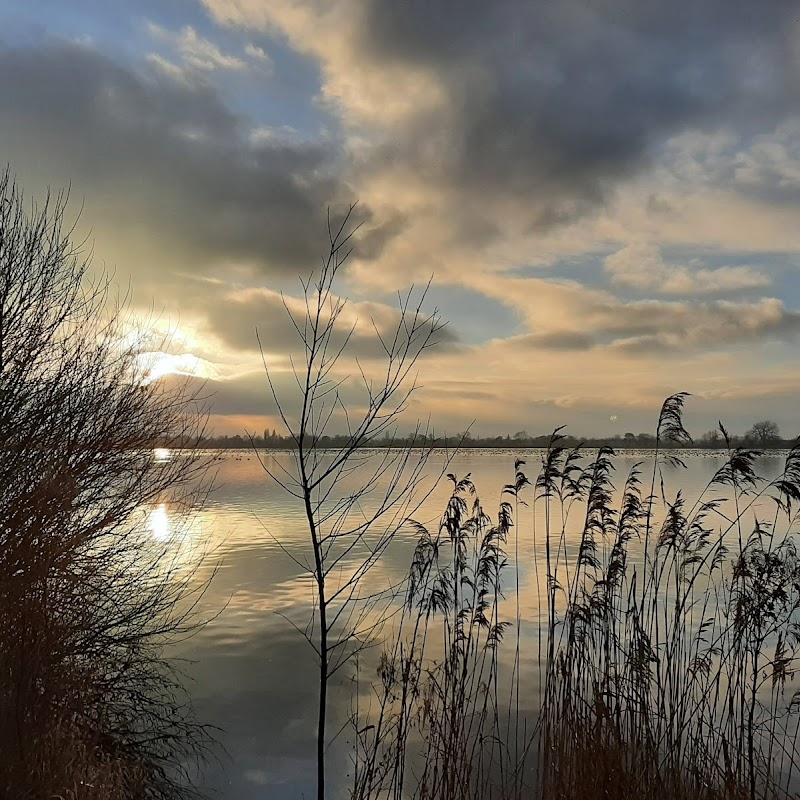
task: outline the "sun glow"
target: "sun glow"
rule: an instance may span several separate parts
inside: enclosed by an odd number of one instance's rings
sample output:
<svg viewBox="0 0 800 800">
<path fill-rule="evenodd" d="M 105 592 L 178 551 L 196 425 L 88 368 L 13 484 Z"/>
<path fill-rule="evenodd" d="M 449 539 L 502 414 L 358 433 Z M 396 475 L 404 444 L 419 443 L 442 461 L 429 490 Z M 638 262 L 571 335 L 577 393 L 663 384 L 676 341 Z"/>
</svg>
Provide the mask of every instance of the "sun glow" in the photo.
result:
<svg viewBox="0 0 800 800">
<path fill-rule="evenodd" d="M 171 530 L 169 518 L 167 511 L 166 504 L 163 503 L 151 510 L 148 516 L 148 527 L 154 539 L 159 542 L 166 542 L 170 540 L 171 536 Z"/>
<path fill-rule="evenodd" d="M 168 375 L 179 375 L 195 377 L 206 379 L 216 377 L 216 371 L 210 363 L 192 354 L 186 353 L 178 355 L 158 351 L 142 353 L 137 356 L 137 370 L 140 376 L 140 381 L 144 386 Z"/>
<path fill-rule="evenodd" d="M 192 570 L 199 564 L 204 552 L 207 539 L 206 518 L 203 514 L 182 512 L 170 507 L 169 502 L 163 502 L 145 508 L 141 532 L 150 542 L 152 549 L 145 548 L 142 554 L 146 552 L 156 559 L 158 569 L 163 571 L 164 575 L 173 576 L 184 570 Z"/>
<path fill-rule="evenodd" d="M 171 460 L 171 452 L 169 448 L 159 447 L 154 448 L 153 454 L 154 460 L 157 463 L 163 463 L 167 462 Z"/>
</svg>

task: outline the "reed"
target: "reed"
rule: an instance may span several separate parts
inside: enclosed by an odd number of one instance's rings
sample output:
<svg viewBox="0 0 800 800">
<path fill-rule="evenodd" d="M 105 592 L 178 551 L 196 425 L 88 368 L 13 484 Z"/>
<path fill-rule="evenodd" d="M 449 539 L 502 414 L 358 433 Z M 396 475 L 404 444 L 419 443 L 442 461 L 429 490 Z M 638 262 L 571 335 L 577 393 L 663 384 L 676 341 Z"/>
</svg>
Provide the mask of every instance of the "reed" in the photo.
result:
<svg viewBox="0 0 800 800">
<path fill-rule="evenodd" d="M 618 477 L 614 450 L 566 447 L 560 430 L 555 431 L 534 475 L 518 460 L 494 521 L 485 512 L 470 478 L 451 476 L 453 492 L 437 531 L 414 523 L 417 539 L 403 610 L 380 662 L 371 707 L 356 707 L 353 797 L 486 798 L 540 797 L 545 798 L 778 798 L 794 794 L 800 697 L 794 682 L 800 637 L 800 563 L 796 539 L 797 502 L 800 498 L 800 447 L 789 450 L 779 476 L 768 481 L 756 473 L 758 451 L 734 447 L 722 425 L 719 429 L 727 447 L 725 460 L 696 500 L 666 490 L 665 472 L 683 467 L 676 447 L 692 443 L 682 421 L 684 393 L 667 398 L 659 415 L 655 458 Z M 521 618 L 519 562 L 532 562 L 539 612 L 534 620 Z M 516 562 L 509 568 L 505 550 L 512 535 Z M 504 602 L 504 588 L 515 592 L 514 604 Z"/>
<path fill-rule="evenodd" d="M 459 479 L 450 474 L 453 491 L 439 529 L 433 533 L 417 523 L 418 536 L 398 635 L 391 649 L 383 653 L 379 668 L 378 712 L 373 722 L 357 729 L 359 734 L 354 769 L 353 797 L 366 798 L 379 794 L 394 797 L 465 797 L 476 791 L 485 797 L 493 785 L 495 772 L 505 780 L 509 773 L 509 751 L 503 741 L 502 707 L 498 686 L 498 648 L 510 623 L 499 619 L 500 577 L 507 565 L 505 548 L 511 523 L 512 505 L 504 501 L 494 525 L 481 505 L 469 476 Z"/>
</svg>

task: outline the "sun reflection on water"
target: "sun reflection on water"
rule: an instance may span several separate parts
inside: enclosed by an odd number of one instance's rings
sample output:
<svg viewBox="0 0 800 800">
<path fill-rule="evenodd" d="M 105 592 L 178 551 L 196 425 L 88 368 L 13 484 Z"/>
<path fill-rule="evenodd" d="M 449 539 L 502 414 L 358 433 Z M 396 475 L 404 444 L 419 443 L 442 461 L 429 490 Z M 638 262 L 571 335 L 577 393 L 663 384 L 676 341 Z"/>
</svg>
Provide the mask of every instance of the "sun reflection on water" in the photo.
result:
<svg viewBox="0 0 800 800">
<path fill-rule="evenodd" d="M 169 541 L 171 537 L 170 523 L 165 502 L 162 503 L 150 511 L 148 518 L 148 527 L 153 537 L 156 541 L 163 542 Z"/>
<path fill-rule="evenodd" d="M 188 513 L 170 506 L 170 502 L 161 502 L 144 509 L 144 518 L 141 533 L 148 538 L 152 546 L 143 550 L 143 558 L 147 554 L 156 558 L 164 569 L 170 572 L 187 570 L 191 571 L 201 564 L 208 542 L 206 526 L 206 514 L 194 512 Z"/>
<path fill-rule="evenodd" d="M 153 455 L 155 461 L 160 463 L 169 461 L 171 457 L 171 452 L 169 448 L 158 447 L 154 448 Z"/>
</svg>

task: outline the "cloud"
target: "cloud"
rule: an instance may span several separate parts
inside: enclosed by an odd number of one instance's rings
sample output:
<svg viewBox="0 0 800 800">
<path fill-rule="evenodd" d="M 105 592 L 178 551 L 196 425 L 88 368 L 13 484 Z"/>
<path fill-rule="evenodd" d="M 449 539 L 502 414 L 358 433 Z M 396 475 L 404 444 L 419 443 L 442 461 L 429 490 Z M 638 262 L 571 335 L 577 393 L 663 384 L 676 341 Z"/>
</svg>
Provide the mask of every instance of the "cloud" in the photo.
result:
<svg viewBox="0 0 800 800">
<path fill-rule="evenodd" d="M 748 148 L 739 150 L 734 156 L 732 168 L 734 181 L 737 188 L 744 193 L 753 193 L 765 201 L 780 204 L 791 204 L 797 206 L 800 202 L 800 118 L 794 117 L 779 126 L 772 135 L 759 135 Z"/>
<path fill-rule="evenodd" d="M 392 0 L 204 0 L 211 17 L 226 30 L 188 19 L 156 25 L 144 53 L 104 56 L 102 34 L 89 47 L 43 40 L 34 48 L 0 49 L 0 145 L 31 194 L 46 183 L 59 187 L 71 180 L 99 259 L 118 267 L 122 284 L 131 273 L 137 297 L 183 311 L 181 323 L 198 331 L 195 343 L 171 354 L 197 356 L 217 370 L 221 415 L 232 422 L 269 413 L 253 335 L 258 324 L 276 369 L 286 371 L 294 337 L 278 296 L 314 267 L 326 244 L 326 213 L 359 198 L 360 230 L 345 278 L 346 294 L 383 301 L 412 282 L 433 281 L 443 296 L 457 333 L 420 365 L 426 389 L 413 411 L 465 426 L 473 417 L 522 428 L 528 415 L 559 424 L 564 410 L 606 420 L 622 406 L 653 407 L 671 390 L 715 391 L 746 378 L 770 387 L 794 360 L 798 313 L 794 273 L 800 254 L 796 214 L 800 212 L 795 3 L 769 0 L 756 11 L 746 0 L 698 0 L 679 9 L 664 0 L 566 0 L 556 3 L 463 0 L 456 15 L 450 3 L 399 3 Z M 354 304 L 362 316 L 390 325 L 389 305 Z M 353 338 L 354 351 L 367 361 L 379 351 L 364 330 Z M 491 298 L 492 319 L 480 302 L 462 303 L 463 293 Z M 255 86 L 264 68 L 273 76 Z"/>
<path fill-rule="evenodd" d="M 301 343 L 296 325 L 302 328 L 307 306 L 303 298 L 264 288 L 247 288 L 220 293 L 207 308 L 206 313 L 211 328 L 227 345 L 241 351 L 256 351 L 259 340 L 263 349 L 268 355 L 292 353 L 301 357 Z M 401 316 L 397 307 L 371 301 L 351 302 L 346 303 L 337 321 L 337 332 L 333 339 L 332 349 L 339 349 L 349 335 L 349 341 L 340 368 L 353 369 L 351 358 L 356 357 L 378 360 L 386 356 L 378 334 L 387 342 L 392 342 L 395 331 L 400 330 L 400 342 L 404 341 Z M 455 329 L 448 325 L 432 335 L 438 349 L 453 347 L 458 344 L 458 335 Z M 431 325 L 428 321 L 419 328 L 419 333 L 425 335 L 431 332 Z M 323 310 L 322 319 L 327 320 L 328 316 Z"/>
<path fill-rule="evenodd" d="M 173 277 L 179 272 L 211 275 L 222 268 L 246 270 L 251 275 L 296 276 L 312 269 L 325 246 L 327 206 L 338 208 L 355 195 L 336 167 L 342 152 L 333 140 L 250 137 L 253 126 L 248 119 L 231 111 L 210 84 L 174 82 L 163 76 L 143 77 L 91 49 L 52 42 L 38 49 L 0 49 L 0 138 L 4 154 L 32 194 L 45 185 L 75 187 L 75 193 L 86 198 L 84 217 L 96 232 L 97 249 L 137 276 L 137 283 L 186 300 L 204 288 Z M 367 203 L 360 204 L 360 218 L 368 223 L 373 215 Z"/>
<path fill-rule="evenodd" d="M 744 266 L 724 266 L 711 269 L 664 262 L 659 246 L 649 243 L 638 243 L 629 245 L 607 257 L 604 262 L 605 270 L 614 283 L 645 291 L 653 291 L 663 294 L 716 294 L 769 286 L 772 282 L 769 276 L 753 268 Z"/>
<path fill-rule="evenodd" d="M 475 235 L 477 218 L 491 216 L 496 202 L 504 213 L 512 203 L 526 202 L 513 217 L 520 228 L 543 230 L 579 219 L 610 198 L 613 188 L 650 164 L 654 153 L 671 136 L 686 129 L 728 122 L 768 125 L 784 118 L 795 107 L 796 91 L 792 68 L 795 7 L 789 0 L 773 0 L 757 13 L 742 0 L 700 0 L 676 17 L 674 3 L 607 0 L 596 4 L 575 0 L 550 4 L 508 0 L 490 3 L 473 0 L 460 4 L 457 15 L 447 3 L 398 3 L 393 0 L 315 0 L 301 5 L 285 0 L 203 0 L 213 18 L 221 24 L 284 33 L 294 48 L 317 59 L 322 71 L 321 98 L 339 113 L 344 124 L 375 145 L 368 172 L 398 160 L 459 199 L 475 193 L 476 207 L 466 200 L 450 210 L 460 221 L 461 236 Z M 502 231 L 483 225 L 487 235 L 501 235 Z"/>
<path fill-rule="evenodd" d="M 598 343 L 591 333 L 581 331 L 567 330 L 553 330 L 555 331 L 544 332 L 512 337 L 508 341 L 523 350 L 580 351 L 589 350 Z"/>
<path fill-rule="evenodd" d="M 136 360 L 137 373 L 144 384 L 150 383 L 167 375 L 179 375 L 206 378 L 214 378 L 219 376 L 219 372 L 214 365 L 198 357 L 188 353 L 178 354 L 172 354 L 161 351 L 139 353 Z"/>
<path fill-rule="evenodd" d="M 800 252 L 796 221 L 800 206 L 770 204 L 767 192 L 734 179 L 737 159 L 757 141 L 783 137 L 791 156 L 791 121 L 798 97 L 793 69 L 795 24 L 791 3 L 771 2 L 769 19 L 738 1 L 702 0 L 686 10 L 687 25 L 675 25 L 673 4 L 613 0 L 531 4 L 514 0 L 484 3 L 469 0 L 453 15 L 447 3 L 397 3 L 386 0 L 231 0 L 203 0 L 213 20 L 242 36 L 278 37 L 319 66 L 319 106 L 335 116 L 343 137 L 342 171 L 385 234 L 377 248 L 365 247 L 363 264 L 356 257 L 349 273 L 360 290 L 386 292 L 407 281 L 425 281 L 432 273 L 440 284 L 472 285 L 473 276 L 531 265 L 556 266 L 592 251 L 605 255 L 638 242 L 702 253 L 711 263 L 676 263 L 668 257 L 658 277 L 637 288 L 642 294 L 700 296 L 755 291 L 776 282 L 771 270 L 756 260 L 765 251 Z M 618 272 L 618 289 L 645 279 Z M 736 263 L 726 263 L 717 248 L 736 254 Z"/>
<path fill-rule="evenodd" d="M 181 83 L 190 86 L 193 82 L 191 74 L 185 69 L 166 58 L 155 53 L 149 53 L 146 58 L 149 64 L 156 70 L 161 73 L 167 78 L 177 83 Z"/>
<path fill-rule="evenodd" d="M 654 301 L 644 301 L 622 305 L 614 311 L 615 320 L 606 320 L 605 331 L 616 336 L 610 345 L 625 352 L 646 355 L 662 352 L 679 352 L 683 350 L 702 349 L 768 341 L 794 341 L 800 331 L 800 313 L 787 309 L 783 302 L 774 298 L 763 298 L 757 302 L 737 303 L 721 300 L 703 304 L 661 303 Z"/>
<path fill-rule="evenodd" d="M 268 54 L 264 50 L 264 49 L 251 43 L 245 45 L 244 51 L 245 55 L 252 59 L 259 61 L 271 66 L 272 62 Z"/>
<path fill-rule="evenodd" d="M 182 60 L 185 68 L 205 72 L 209 72 L 217 69 L 239 71 L 246 69 L 247 64 L 242 58 L 223 53 L 221 49 L 210 40 L 199 35 L 193 27 L 187 25 L 178 31 L 172 31 L 152 22 L 147 22 L 147 30 L 153 39 L 174 49 Z M 265 52 L 261 51 L 262 56 L 266 57 Z"/>
<path fill-rule="evenodd" d="M 523 315 L 530 334 L 511 338 L 516 347 L 544 350 L 578 351 L 597 348 L 629 355 L 645 355 L 654 354 L 680 356 L 687 352 L 730 348 L 745 343 L 755 344 L 770 341 L 794 341 L 800 330 L 800 312 L 787 308 L 783 301 L 773 298 L 736 302 L 720 299 L 704 300 L 623 300 L 608 292 L 586 287 L 574 281 L 533 278 L 513 278 L 499 279 L 495 276 L 482 282 L 483 289 L 513 305 Z"/>
</svg>

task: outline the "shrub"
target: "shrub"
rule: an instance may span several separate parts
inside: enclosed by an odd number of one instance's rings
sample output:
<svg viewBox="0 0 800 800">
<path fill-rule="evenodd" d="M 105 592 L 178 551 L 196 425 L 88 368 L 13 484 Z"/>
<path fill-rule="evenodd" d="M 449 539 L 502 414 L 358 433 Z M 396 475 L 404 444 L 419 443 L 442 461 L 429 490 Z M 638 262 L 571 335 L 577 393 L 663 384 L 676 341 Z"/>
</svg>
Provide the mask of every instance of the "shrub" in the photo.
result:
<svg viewBox="0 0 800 800">
<path fill-rule="evenodd" d="M 8 170 L 0 178 L 0 487 L 0 754 L 0 794 L 9 798 L 177 797 L 188 793 L 183 780 L 208 742 L 208 730 L 195 722 L 174 666 L 163 658 L 162 648 L 169 638 L 191 630 L 189 580 L 167 545 L 155 543 L 142 526 L 144 509 L 163 501 L 188 507 L 202 492 L 203 463 L 187 458 L 154 460 L 153 444 L 185 443 L 199 436 L 202 418 L 192 397 L 159 384 L 144 384 L 135 346 L 124 346 L 127 322 L 121 307 L 112 303 L 110 277 L 94 277 L 63 225 L 67 199 L 63 193 L 29 209 Z"/>
</svg>

